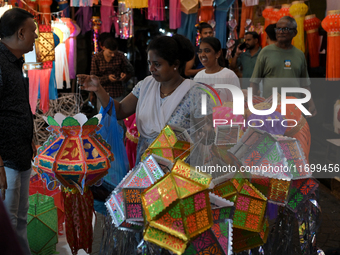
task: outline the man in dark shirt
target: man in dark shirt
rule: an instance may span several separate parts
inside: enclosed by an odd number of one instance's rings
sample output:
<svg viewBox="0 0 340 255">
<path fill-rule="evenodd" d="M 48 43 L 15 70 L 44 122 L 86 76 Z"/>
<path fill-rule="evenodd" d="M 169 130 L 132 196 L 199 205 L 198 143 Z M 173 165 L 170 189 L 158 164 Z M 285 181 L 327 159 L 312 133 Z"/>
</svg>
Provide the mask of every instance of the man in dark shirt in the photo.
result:
<svg viewBox="0 0 340 255">
<path fill-rule="evenodd" d="M 31 171 L 31 164 L 32 156 L 37 152 L 32 141 L 33 135 L 33 119 L 29 103 L 28 84 L 27 80 L 23 76 L 22 68 L 24 61 L 22 55 L 33 50 L 34 41 L 37 37 L 36 30 L 36 26 L 33 19 L 33 15 L 22 9 L 14 8 L 5 12 L 0 19 L 0 129 L 0 185 L 2 198 L 11 220 L 11 222 L 18 236 L 18 239 L 24 254 L 30 254 L 30 251 L 27 239 L 27 220 L 29 189 L 29 183 Z"/>
<path fill-rule="evenodd" d="M 118 51 L 118 45 L 114 38 L 110 37 L 104 40 L 102 49 L 104 49 L 93 57 L 91 65 L 91 75 L 95 75 L 99 77 L 101 83 L 104 88 L 109 95 L 113 98 L 120 101 L 123 97 L 124 88 L 122 82 L 129 80 L 132 76 L 134 71 L 132 65 L 126 58 L 122 52 Z"/>
</svg>

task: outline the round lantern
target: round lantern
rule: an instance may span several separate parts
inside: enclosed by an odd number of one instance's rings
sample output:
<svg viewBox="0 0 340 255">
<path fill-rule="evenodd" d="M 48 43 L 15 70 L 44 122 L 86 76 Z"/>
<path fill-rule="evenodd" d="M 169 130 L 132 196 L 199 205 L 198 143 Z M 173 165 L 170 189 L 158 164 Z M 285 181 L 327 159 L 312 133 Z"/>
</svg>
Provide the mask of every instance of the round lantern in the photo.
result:
<svg viewBox="0 0 340 255">
<path fill-rule="evenodd" d="M 327 12 L 326 18 L 322 21 L 321 25 L 327 32 L 327 54 L 326 75 L 326 79 L 335 81 L 340 80 L 340 62 L 339 64 L 340 52 L 339 46 L 340 40 L 340 10 L 332 10 Z"/>
<path fill-rule="evenodd" d="M 261 36 L 261 44 L 262 48 L 266 46 L 267 45 L 266 38 L 266 34 L 265 30 L 267 26 L 271 24 L 270 17 L 271 13 L 272 13 L 274 8 L 271 6 L 266 6 L 262 13 L 262 15 L 265 19 L 265 24 L 263 30 L 263 32 Z"/>
<path fill-rule="evenodd" d="M 278 20 L 282 18 L 283 17 L 287 16 L 291 16 L 289 10 L 289 9 L 291 5 L 289 4 L 284 4 L 280 7 L 282 8 L 277 12 L 278 18 Z"/>
<path fill-rule="evenodd" d="M 305 1 L 294 1 L 289 9 L 290 13 L 296 21 L 297 23 L 297 34 L 295 38 L 294 37 L 293 45 L 297 48 L 304 52 L 305 52 L 304 35 L 304 17 L 308 10 L 308 6 L 303 2 Z"/>
<path fill-rule="evenodd" d="M 305 31 L 306 29 L 308 43 L 308 47 L 310 59 L 310 65 L 313 69 L 313 67 L 318 67 L 319 65 L 319 48 L 320 42 L 319 37 L 319 33 L 318 29 L 320 25 L 321 21 L 313 14 L 314 15 L 309 15 L 305 17 L 304 26 Z"/>
<path fill-rule="evenodd" d="M 279 14 L 279 9 L 276 8 L 272 10 L 273 11 L 269 13 L 269 15 L 270 23 L 273 24 L 277 23 L 278 19 L 279 20 L 278 16 L 279 18 L 278 12 Z"/>
</svg>

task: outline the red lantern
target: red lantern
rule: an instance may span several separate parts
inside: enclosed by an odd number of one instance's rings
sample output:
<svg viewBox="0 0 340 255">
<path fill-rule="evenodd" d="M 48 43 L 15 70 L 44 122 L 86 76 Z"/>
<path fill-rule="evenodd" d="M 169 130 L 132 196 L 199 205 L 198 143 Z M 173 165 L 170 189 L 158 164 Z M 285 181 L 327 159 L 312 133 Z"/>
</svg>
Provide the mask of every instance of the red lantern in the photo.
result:
<svg viewBox="0 0 340 255">
<path fill-rule="evenodd" d="M 273 24 L 277 23 L 279 19 L 278 16 L 279 18 L 278 12 L 279 14 L 279 9 L 276 8 L 272 10 L 273 11 L 269 13 L 269 15 L 270 23 Z"/>
<path fill-rule="evenodd" d="M 319 65 L 319 48 L 320 42 L 319 37 L 319 33 L 318 29 L 320 25 L 321 21 L 313 14 L 314 15 L 309 15 L 305 17 L 304 26 L 304 28 L 307 34 L 308 45 L 310 60 L 310 65 L 313 69 L 313 67 L 318 67 Z"/>
<path fill-rule="evenodd" d="M 289 10 L 290 6 L 290 4 L 284 4 L 280 7 L 282 8 L 277 12 L 278 18 L 278 20 L 282 18 L 282 17 L 289 16 L 291 17 Z"/>
<path fill-rule="evenodd" d="M 50 7 L 52 3 L 52 0 L 38 0 L 39 7 L 39 11 L 43 13 L 44 13 L 41 17 L 41 21 L 39 21 L 43 24 L 50 24 L 51 20 L 51 14 L 50 16 L 51 10 L 50 12 Z"/>
<path fill-rule="evenodd" d="M 262 43 L 260 44 L 262 44 L 262 48 L 266 46 L 267 46 L 266 38 L 266 34 L 265 30 L 268 25 L 271 24 L 270 17 L 271 13 L 272 13 L 274 8 L 271 6 L 265 6 L 267 7 L 263 10 L 262 15 L 265 19 L 265 24 L 263 30 L 263 32 L 261 38 Z"/>
<path fill-rule="evenodd" d="M 326 18 L 322 21 L 321 25 L 327 32 L 327 54 L 326 75 L 326 79 L 334 81 L 340 80 L 340 65 L 339 61 L 340 55 L 340 50 L 339 46 L 340 42 L 340 10 L 332 10 L 328 12 Z"/>
</svg>

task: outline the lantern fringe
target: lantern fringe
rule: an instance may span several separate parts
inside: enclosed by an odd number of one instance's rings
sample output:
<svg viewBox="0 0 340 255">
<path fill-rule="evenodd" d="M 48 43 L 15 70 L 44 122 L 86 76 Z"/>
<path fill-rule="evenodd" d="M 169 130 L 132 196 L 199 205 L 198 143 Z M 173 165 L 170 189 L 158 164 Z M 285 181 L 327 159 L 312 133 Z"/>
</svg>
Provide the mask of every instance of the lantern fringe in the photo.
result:
<svg viewBox="0 0 340 255">
<path fill-rule="evenodd" d="M 70 247 L 73 255 L 77 254 L 78 250 L 83 249 L 88 253 L 92 253 L 93 232 L 92 223 L 93 211 L 93 205 L 94 201 L 92 193 L 89 189 L 85 189 L 83 196 L 78 192 L 69 192 L 62 188 L 63 199 L 64 197 L 65 223 L 66 235 L 67 241 Z"/>
</svg>

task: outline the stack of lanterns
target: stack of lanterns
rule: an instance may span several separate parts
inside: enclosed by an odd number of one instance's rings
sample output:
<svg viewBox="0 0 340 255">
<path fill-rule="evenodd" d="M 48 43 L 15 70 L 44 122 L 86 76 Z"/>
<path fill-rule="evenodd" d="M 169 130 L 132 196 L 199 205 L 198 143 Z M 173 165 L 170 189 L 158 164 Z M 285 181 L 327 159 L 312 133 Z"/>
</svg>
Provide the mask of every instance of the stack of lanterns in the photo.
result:
<svg viewBox="0 0 340 255">
<path fill-rule="evenodd" d="M 308 10 L 308 6 L 303 2 L 305 1 L 294 1 L 289 9 L 290 13 L 296 21 L 297 25 L 297 34 L 295 38 L 294 37 L 293 45 L 297 48 L 304 52 L 305 52 L 304 33 L 304 17 Z"/>
<path fill-rule="evenodd" d="M 262 34 L 261 40 L 262 48 L 263 48 L 267 45 L 266 38 L 266 34 L 265 30 L 267 26 L 271 24 L 271 20 L 270 19 L 271 13 L 272 13 L 274 8 L 271 6 L 265 6 L 267 7 L 263 10 L 262 15 L 265 19 L 265 24 L 263 30 L 264 30 Z"/>
<path fill-rule="evenodd" d="M 332 81 L 336 81 L 340 80 L 340 62 L 339 64 L 340 52 L 339 46 L 340 40 L 340 10 L 332 10 L 328 12 L 326 18 L 322 22 L 322 26 L 327 32 L 327 55 L 326 74 L 326 78 Z"/>
<path fill-rule="evenodd" d="M 319 65 L 319 48 L 320 42 L 319 37 L 319 33 L 318 29 L 320 25 L 321 21 L 313 14 L 314 15 L 309 15 L 305 17 L 304 26 L 305 29 L 307 34 L 308 42 L 308 46 L 310 61 L 310 65 L 312 68 L 320 66 Z"/>
<path fill-rule="evenodd" d="M 290 4 L 283 4 L 277 14 L 278 16 L 278 20 L 282 18 L 283 17 L 287 16 L 291 16 L 289 12 Z"/>
</svg>

